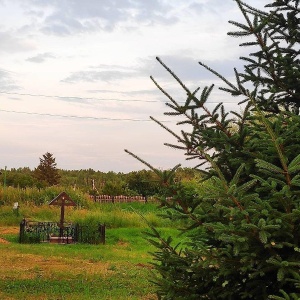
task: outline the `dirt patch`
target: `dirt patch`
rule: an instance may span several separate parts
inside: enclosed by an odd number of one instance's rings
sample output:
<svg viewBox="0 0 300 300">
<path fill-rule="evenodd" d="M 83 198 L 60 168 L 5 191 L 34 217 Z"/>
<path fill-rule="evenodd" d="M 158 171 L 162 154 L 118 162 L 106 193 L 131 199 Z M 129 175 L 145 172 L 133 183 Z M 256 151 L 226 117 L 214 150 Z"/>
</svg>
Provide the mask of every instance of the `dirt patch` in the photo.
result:
<svg viewBox="0 0 300 300">
<path fill-rule="evenodd" d="M 6 248 L 2 247 L 1 249 L 0 264 L 1 265 L 0 272 L 0 280 L 6 278 L 33 279 L 42 276 L 45 278 L 69 278 L 78 276 L 81 274 L 87 274 L 91 277 L 96 275 L 105 276 L 111 273 L 109 270 L 109 262 L 100 262 L 91 263 L 88 261 L 71 257 L 67 258 L 66 257 L 54 256 L 43 257 L 42 255 L 21 253 L 10 248 Z"/>
<path fill-rule="evenodd" d="M 0 227 L 0 235 L 11 234 L 18 234 L 20 229 L 18 228 L 20 227 L 15 227 L 11 226 L 9 227 Z"/>
<path fill-rule="evenodd" d="M 9 235 L 13 234 L 14 235 L 18 235 L 19 233 L 19 227 L 10 226 L 8 227 L 0 227 L 0 244 L 9 244 L 10 242 L 5 239 L 5 235 Z"/>
<path fill-rule="evenodd" d="M 8 244 L 10 243 L 6 240 L 2 238 L 0 238 L 0 244 Z"/>
<path fill-rule="evenodd" d="M 127 242 L 121 240 L 119 241 L 118 241 L 117 245 L 121 247 L 128 247 L 130 244 Z"/>
<path fill-rule="evenodd" d="M 137 266 L 137 267 L 149 269 L 154 269 L 154 267 L 152 265 L 148 264 L 139 263 L 135 265 Z"/>
</svg>

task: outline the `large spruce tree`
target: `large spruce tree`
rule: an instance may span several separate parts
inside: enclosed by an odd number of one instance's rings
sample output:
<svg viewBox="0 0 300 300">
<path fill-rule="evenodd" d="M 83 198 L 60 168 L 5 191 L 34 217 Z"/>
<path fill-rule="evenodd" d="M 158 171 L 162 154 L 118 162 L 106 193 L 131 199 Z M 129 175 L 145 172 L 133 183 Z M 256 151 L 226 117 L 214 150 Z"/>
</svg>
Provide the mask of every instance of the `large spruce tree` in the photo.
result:
<svg viewBox="0 0 300 300">
<path fill-rule="evenodd" d="M 176 124 L 183 127 L 180 133 L 174 132 L 156 119 L 151 118 L 176 138 L 176 144 L 165 144 L 175 149 L 184 150 L 189 159 L 194 159 L 196 168 L 205 174 L 207 181 L 199 193 L 191 193 L 173 180 L 172 174 L 176 168 L 169 172 L 156 171 L 152 166 L 128 151 L 132 155 L 161 175 L 167 195 L 172 195 L 172 202 L 162 200 L 169 209 L 166 217 L 186 219 L 183 235 L 188 237 L 188 243 L 173 246 L 171 237 L 165 238 L 153 227 L 148 239 L 158 248 L 154 254 L 156 274 L 157 293 L 160 299 L 300 299 L 300 118 L 299 114 L 300 98 L 300 61 L 299 0 L 277 0 L 266 6 L 265 10 L 259 10 L 239 0 L 235 1 L 244 17 L 245 23 L 229 21 L 239 29 L 229 35 L 248 38 L 241 46 L 250 48 L 250 56 L 240 58 L 245 62 L 243 70 L 235 70 L 236 83 L 231 82 L 201 62 L 201 66 L 212 72 L 224 82 L 223 91 L 234 97 L 240 96 L 243 104 L 243 114 L 238 111 L 227 112 L 221 102 L 211 111 L 206 105 L 214 86 L 192 91 L 158 58 L 162 66 L 170 73 L 187 95 L 185 103 L 181 104 L 152 78 L 156 86 L 167 96 L 168 116 L 183 116 L 184 120 Z"/>
<path fill-rule="evenodd" d="M 44 185 L 48 186 L 52 186 L 58 184 L 60 179 L 60 177 L 55 160 L 55 159 L 51 153 L 48 152 L 43 155 L 43 157 L 39 159 L 40 161 L 38 167 L 34 169 L 34 175 L 37 180 Z"/>
</svg>

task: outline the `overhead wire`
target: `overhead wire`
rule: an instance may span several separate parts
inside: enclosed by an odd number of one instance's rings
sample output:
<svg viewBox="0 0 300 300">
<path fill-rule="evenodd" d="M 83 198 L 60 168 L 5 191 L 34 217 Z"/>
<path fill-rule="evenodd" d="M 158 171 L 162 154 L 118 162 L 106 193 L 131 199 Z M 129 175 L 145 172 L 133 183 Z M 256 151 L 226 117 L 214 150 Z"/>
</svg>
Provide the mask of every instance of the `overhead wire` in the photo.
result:
<svg viewBox="0 0 300 300">
<path fill-rule="evenodd" d="M 164 101 L 158 100 L 154 100 L 134 99 L 130 99 L 110 98 L 103 98 L 89 97 L 69 96 L 48 95 L 42 94 L 22 93 L 0 91 L 0 94 L 15 95 L 23 96 L 38 97 L 52 98 L 67 99 L 90 100 L 108 101 L 129 102 L 139 102 L 160 103 L 164 103 Z M 219 102 L 226 103 L 231 103 L 235 105 L 236 101 L 210 101 L 206 104 L 215 103 L 221 103 Z"/>
<path fill-rule="evenodd" d="M 156 100 L 149 100 L 133 99 L 129 99 L 109 98 L 102 98 L 88 97 L 68 96 L 48 95 L 41 94 L 21 93 L 12 92 L 0 91 L 0 94 L 14 95 L 23 96 L 37 97 L 54 98 L 64 99 L 68 100 L 72 99 L 83 100 L 90 100 L 109 101 L 129 102 L 146 102 L 153 103 L 157 102 L 159 103 L 163 103 L 162 101 Z"/>
<path fill-rule="evenodd" d="M 30 112 L 20 111 L 8 110 L 0 109 L 0 112 L 12 113 L 23 114 L 31 115 L 46 116 L 54 117 L 71 118 L 82 119 L 101 120 L 121 121 L 132 121 L 147 122 L 151 121 L 151 119 L 147 120 L 148 119 L 144 119 L 124 118 L 117 118 L 97 117 L 86 116 L 70 115 L 62 115 L 58 114 L 40 113 Z M 163 121 L 166 122 L 171 122 L 169 121 Z"/>
<path fill-rule="evenodd" d="M 149 122 L 153 120 L 149 119 L 145 119 L 125 118 L 117 118 L 99 117 L 87 116 L 69 115 L 42 113 L 24 111 L 20 111 L 0 109 L 0 112 L 11 113 L 22 114 L 42 116 L 55 117 L 69 118 L 78 119 L 101 120 L 114 121 L 124 121 L 145 122 Z M 152 100 L 130 99 L 108 98 L 94 98 L 88 97 L 68 96 L 48 95 L 40 94 L 22 93 L 12 92 L 0 91 L 0 94 L 25 96 L 36 97 L 56 98 L 61 99 L 67 99 L 90 100 L 110 101 L 129 102 L 148 102 L 165 103 L 158 100 Z M 236 102 L 223 101 L 223 103 L 230 103 L 234 104 Z M 220 103 L 216 101 L 211 101 L 206 104 L 215 103 Z M 169 120 L 165 120 L 164 122 L 172 122 Z"/>
</svg>

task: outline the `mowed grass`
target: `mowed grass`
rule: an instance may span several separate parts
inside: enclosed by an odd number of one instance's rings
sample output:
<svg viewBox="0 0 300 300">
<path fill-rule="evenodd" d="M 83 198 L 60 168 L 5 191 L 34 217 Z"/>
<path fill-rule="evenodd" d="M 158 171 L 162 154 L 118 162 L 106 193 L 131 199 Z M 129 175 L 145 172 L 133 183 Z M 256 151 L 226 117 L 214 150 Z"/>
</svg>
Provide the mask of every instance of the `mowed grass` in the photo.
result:
<svg viewBox="0 0 300 300">
<path fill-rule="evenodd" d="M 18 237 L 19 228 L 15 226 L 1 226 L 0 231 L 0 299 L 20 299 L 31 300 L 51 299 L 55 300 L 68 299 L 72 300 L 97 299 L 139 299 L 152 300 L 157 299 L 154 285 L 150 280 L 154 271 L 151 264 L 152 256 L 148 253 L 156 249 L 145 240 L 143 232 L 146 228 L 113 228 L 107 229 L 106 245 L 90 245 L 84 244 L 62 245 L 45 243 L 39 244 L 18 244 Z M 176 235 L 177 230 L 169 228 L 160 228 L 164 235 Z"/>
</svg>

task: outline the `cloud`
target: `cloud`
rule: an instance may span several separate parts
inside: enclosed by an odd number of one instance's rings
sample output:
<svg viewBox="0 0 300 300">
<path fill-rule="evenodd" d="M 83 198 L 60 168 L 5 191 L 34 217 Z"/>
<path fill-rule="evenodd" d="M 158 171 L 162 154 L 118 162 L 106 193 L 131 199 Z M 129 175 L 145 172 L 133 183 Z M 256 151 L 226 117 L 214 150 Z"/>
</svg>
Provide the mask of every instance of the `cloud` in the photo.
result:
<svg viewBox="0 0 300 300">
<path fill-rule="evenodd" d="M 157 96 L 160 95 L 161 92 L 156 88 L 154 87 L 153 89 L 149 89 L 145 90 L 146 89 L 138 90 L 133 90 L 125 92 L 123 93 L 130 96 L 143 95 Z"/>
<path fill-rule="evenodd" d="M 172 8 L 169 4 L 159 0 L 145 1 L 123 0 L 103 0 L 100 2 L 97 0 L 82 1 L 78 0 L 71 1 L 67 0 L 50 0 L 46 2 L 34 0 L 27 0 L 28 6 L 31 6 L 27 13 L 32 15 L 35 12 L 40 12 L 42 8 L 52 11 L 42 20 L 41 27 L 43 32 L 49 34 L 65 36 L 78 33 L 102 30 L 107 31 L 112 31 L 120 25 L 125 25 L 129 28 L 133 26 L 136 28 L 142 24 L 148 26 L 155 24 L 160 24 L 167 25 L 177 22 L 177 17 L 169 14 Z"/>
<path fill-rule="evenodd" d="M 35 46 L 26 40 L 21 38 L 16 37 L 16 34 L 12 32 L 2 32 L 4 31 L 0 32 L 0 50 L 1 52 L 14 53 L 18 52 L 29 51 L 35 49 Z"/>
<path fill-rule="evenodd" d="M 35 56 L 31 57 L 30 57 L 27 59 L 26 60 L 30 62 L 38 63 L 42 63 L 49 58 L 55 58 L 55 56 L 50 53 L 42 53 Z"/>
<path fill-rule="evenodd" d="M 182 55 L 165 55 L 160 57 L 160 60 L 177 76 L 183 81 L 192 81 L 207 80 L 216 79 L 216 76 L 204 68 L 199 64 L 200 59 L 193 57 L 186 56 Z M 238 60 L 227 60 L 225 59 L 221 61 L 219 60 L 208 61 L 210 60 L 204 61 L 204 63 L 221 74 L 222 76 L 226 77 L 234 75 L 233 68 L 235 67 L 242 68 L 242 62 Z M 142 65 L 141 70 L 142 73 L 146 73 L 153 75 L 154 78 L 171 78 L 170 74 L 159 62 L 150 57 L 141 60 Z"/>
<path fill-rule="evenodd" d="M 100 82 L 98 81 L 110 82 L 130 79 L 149 78 L 150 75 L 157 79 L 172 80 L 172 77 L 168 71 L 153 57 L 139 58 L 138 65 L 127 67 L 115 65 L 110 66 L 104 64 L 90 67 L 85 70 L 74 72 L 61 81 L 66 83 L 89 82 Z M 210 80 L 217 79 L 216 76 L 204 68 L 199 63 L 199 59 L 192 57 L 181 55 L 165 55 L 160 57 L 163 63 L 177 76 L 183 81 L 198 82 L 201 80 Z M 223 59 L 225 60 L 213 60 L 203 61 L 206 65 L 215 70 L 225 77 L 230 77 L 234 75 L 233 67 L 237 67 L 240 71 L 243 66 L 242 62 L 239 60 Z M 142 92 L 137 89 L 136 94 Z"/>
<path fill-rule="evenodd" d="M 89 32 L 105 31 L 110 32 L 117 29 L 129 30 L 138 29 L 142 26 L 154 26 L 158 25 L 167 26 L 176 24 L 183 20 L 186 22 L 195 17 L 207 20 L 207 24 L 211 22 L 213 16 L 217 15 L 219 19 L 226 20 L 228 16 L 225 12 L 236 10 L 236 5 L 231 1 L 210 0 L 203 1 L 181 0 L 173 1 L 153 0 L 149 1 L 135 0 L 91 0 L 87 1 L 75 0 L 49 0 L 45 1 L 35 0 L 23 0 L 22 5 L 27 15 L 35 18 L 35 23 L 43 33 L 60 36 L 65 36 Z M 251 0 L 255 2 L 264 2 L 267 0 Z"/>
<path fill-rule="evenodd" d="M 109 89 L 105 90 L 97 90 L 99 89 L 91 90 L 87 90 L 88 93 L 95 94 L 117 94 L 125 96 L 130 96 L 128 97 L 143 95 L 157 96 L 159 93 L 156 87 L 152 89 L 146 89 L 128 90 L 125 91 L 121 90 L 113 90 Z"/>
<path fill-rule="evenodd" d="M 10 73 L 7 71 L 3 69 L 0 69 L 0 90 L 3 91 L 10 91 L 18 89 L 20 89 L 20 88 L 11 77 Z"/>
<path fill-rule="evenodd" d="M 137 75 L 137 71 L 125 67 L 119 66 L 111 66 L 101 65 L 99 66 L 91 67 L 86 70 L 74 72 L 69 76 L 61 81 L 64 82 L 71 83 L 82 82 L 92 82 L 103 81 L 108 82 L 125 79 L 131 78 Z"/>
<path fill-rule="evenodd" d="M 93 82 L 102 81 L 109 82 L 131 78 L 146 77 L 153 75 L 160 78 L 168 78 L 168 72 L 152 57 L 147 57 L 149 58 L 139 59 L 139 66 L 126 67 L 115 65 L 107 65 L 103 64 L 96 66 L 92 66 L 85 70 L 74 72 L 62 81 L 70 83 L 83 82 Z M 185 80 L 199 79 L 199 74 L 201 75 L 199 71 L 200 67 L 197 60 L 189 57 L 173 56 L 164 56 L 163 61 L 180 76 Z"/>
</svg>

